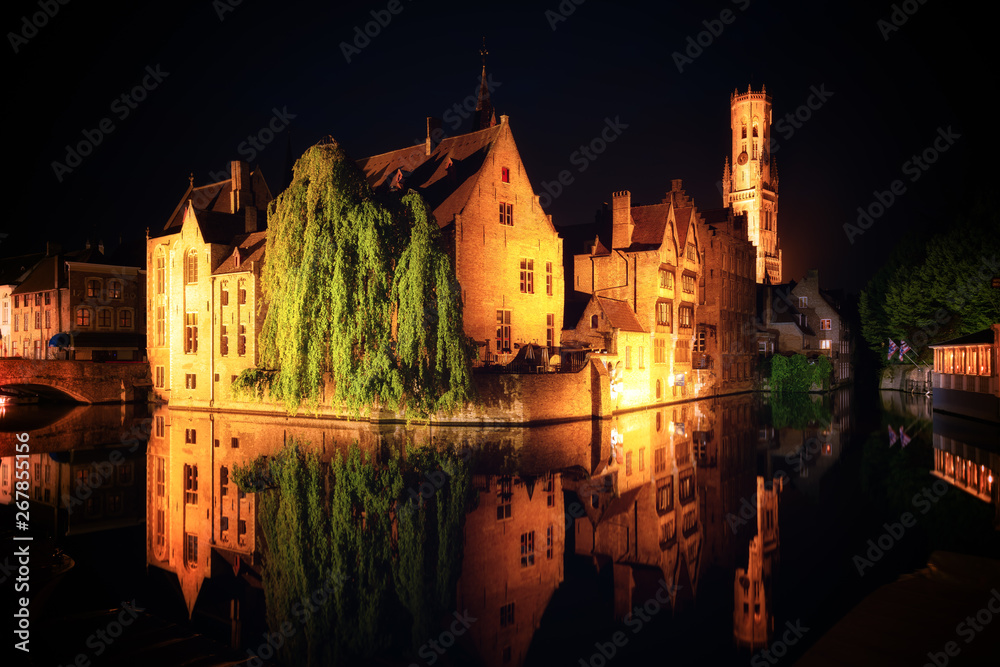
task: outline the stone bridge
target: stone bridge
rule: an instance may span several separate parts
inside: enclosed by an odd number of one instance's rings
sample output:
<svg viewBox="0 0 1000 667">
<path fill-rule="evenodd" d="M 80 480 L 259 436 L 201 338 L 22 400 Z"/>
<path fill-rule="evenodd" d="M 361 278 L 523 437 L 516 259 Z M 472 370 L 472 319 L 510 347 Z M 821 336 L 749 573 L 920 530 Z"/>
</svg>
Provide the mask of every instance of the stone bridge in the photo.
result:
<svg viewBox="0 0 1000 667">
<path fill-rule="evenodd" d="M 38 395 L 44 398 L 73 401 L 86 404 L 131 402 L 138 399 L 145 400 L 147 391 L 151 386 L 149 366 L 147 362 L 116 362 L 98 363 L 87 361 L 13 359 L 1 359 L 0 364 L 0 392 Z"/>
</svg>

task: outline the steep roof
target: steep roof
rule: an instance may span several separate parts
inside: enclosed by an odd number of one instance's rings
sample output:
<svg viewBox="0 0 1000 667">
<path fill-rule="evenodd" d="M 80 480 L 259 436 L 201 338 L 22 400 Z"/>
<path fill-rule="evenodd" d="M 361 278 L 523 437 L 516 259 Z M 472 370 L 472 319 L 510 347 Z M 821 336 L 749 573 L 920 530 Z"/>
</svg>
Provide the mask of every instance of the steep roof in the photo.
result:
<svg viewBox="0 0 1000 667">
<path fill-rule="evenodd" d="M 7 285 L 16 284 L 41 260 L 45 257 L 44 253 L 35 253 L 31 254 L 11 257 L 0 259 L 0 285 Z"/>
<path fill-rule="evenodd" d="M 357 160 L 357 164 L 363 171 L 370 185 L 375 189 L 397 187 L 417 189 L 431 207 L 439 226 L 443 227 L 451 223 L 455 215 L 461 213 L 472 195 L 477 176 L 494 144 L 506 125 L 502 124 L 477 131 L 444 139 L 427 155 L 424 143 Z"/>
<path fill-rule="evenodd" d="M 652 246 L 658 249 L 664 238 L 664 232 L 669 223 L 670 204 L 659 204 L 631 207 L 631 216 L 635 226 L 632 233 L 632 245 L 629 249 L 637 249 L 641 246 Z"/>
<path fill-rule="evenodd" d="M 262 262 L 265 254 L 267 231 L 261 231 L 242 235 L 233 239 L 233 246 L 228 256 L 213 272 L 213 274 L 222 274 L 246 271 L 246 265 L 253 261 Z"/>
<path fill-rule="evenodd" d="M 627 302 L 615 299 L 604 297 L 595 297 L 595 299 L 609 321 L 611 326 L 624 331 L 645 332 L 632 309 Z"/>
</svg>

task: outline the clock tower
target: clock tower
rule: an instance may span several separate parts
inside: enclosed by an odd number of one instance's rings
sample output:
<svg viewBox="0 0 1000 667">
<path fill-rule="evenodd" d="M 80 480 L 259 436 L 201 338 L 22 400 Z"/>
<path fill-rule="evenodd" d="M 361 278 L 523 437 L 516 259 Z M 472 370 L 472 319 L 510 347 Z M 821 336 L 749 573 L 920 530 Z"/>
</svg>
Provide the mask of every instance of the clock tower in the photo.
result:
<svg viewBox="0 0 1000 667">
<path fill-rule="evenodd" d="M 776 222 L 778 206 L 778 180 L 776 164 L 770 153 L 771 129 L 771 98 L 764 87 L 758 93 L 749 87 L 745 93 L 732 92 L 731 99 L 732 164 L 726 157 L 723 178 L 723 207 L 732 206 L 736 213 L 747 212 L 749 239 L 757 249 L 756 278 L 758 283 L 780 284 L 782 280 L 781 259 Z"/>
</svg>

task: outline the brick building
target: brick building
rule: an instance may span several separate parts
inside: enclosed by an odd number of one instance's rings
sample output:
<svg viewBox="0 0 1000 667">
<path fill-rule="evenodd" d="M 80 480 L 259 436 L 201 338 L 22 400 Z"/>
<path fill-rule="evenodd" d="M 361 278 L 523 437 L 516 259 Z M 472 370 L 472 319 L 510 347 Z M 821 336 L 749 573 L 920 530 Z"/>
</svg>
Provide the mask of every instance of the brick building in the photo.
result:
<svg viewBox="0 0 1000 667">
<path fill-rule="evenodd" d="M 462 570 L 456 593 L 456 609 L 482 620 L 470 627 L 470 637 L 483 665 L 522 664 L 551 599 L 564 577 L 565 519 L 561 475 L 549 473 L 533 479 L 514 476 L 474 475 L 472 481 L 479 499 L 474 508 L 465 516 Z"/>
<path fill-rule="evenodd" d="M 761 288 L 762 325 L 777 342 L 776 352 L 786 354 L 803 354 L 808 357 L 827 356 L 830 360 L 832 368 L 832 384 L 842 384 L 853 380 L 853 367 L 851 360 L 853 349 L 850 324 L 845 314 L 843 300 L 836 293 L 820 288 L 818 270 L 809 270 L 802 280 L 785 285 L 765 286 Z"/>
<path fill-rule="evenodd" d="M 142 360 L 145 355 L 144 270 L 136 266 L 129 266 L 105 255 L 103 245 L 92 246 L 89 242 L 84 249 L 66 253 L 49 243 L 46 254 L 20 275 L 3 302 L 1 318 L 8 319 L 4 333 L 5 355 L 36 359 L 66 359 L 104 361 L 117 360 Z"/>
<path fill-rule="evenodd" d="M 229 387 L 239 371 L 258 365 L 257 339 L 266 312 L 258 307 L 266 236 L 264 232 L 266 206 L 273 198 L 259 170 L 251 172 L 246 162 L 233 161 L 229 180 L 196 187 L 192 181 L 163 229 L 147 236 L 148 350 L 156 397 L 173 403 L 211 407 L 218 399 L 229 397 Z"/>
<path fill-rule="evenodd" d="M 426 142 L 357 161 L 373 188 L 415 190 L 425 197 L 443 234 L 463 298 L 465 331 L 480 345 L 480 362 L 509 363 L 525 343 L 557 347 L 563 323 L 564 284 L 561 240 L 532 187 L 512 134 L 507 116 L 500 116 L 500 124 L 495 124 L 484 72 L 473 132 L 446 138 L 439 119 L 428 118 Z"/>
<path fill-rule="evenodd" d="M 695 329 L 698 294 L 702 265 L 701 216 L 682 188 L 681 179 L 676 179 L 660 204 L 633 206 L 629 191 L 614 192 L 612 210 L 612 231 L 609 246 L 596 237 L 584 254 L 575 255 L 573 289 L 592 297 L 576 327 L 563 333 L 564 341 L 604 350 L 612 367 L 628 371 L 618 407 L 646 405 L 695 395 L 701 370 L 693 372 L 691 352 Z"/>
<path fill-rule="evenodd" d="M 753 390 L 756 349 L 754 317 L 756 288 L 755 272 L 756 250 L 747 235 L 747 213 L 734 213 L 733 208 L 708 210 L 703 213 L 702 244 L 704 260 L 696 337 L 694 343 L 694 364 L 696 368 L 707 368 L 714 371 L 716 393 L 730 393 Z"/>
</svg>

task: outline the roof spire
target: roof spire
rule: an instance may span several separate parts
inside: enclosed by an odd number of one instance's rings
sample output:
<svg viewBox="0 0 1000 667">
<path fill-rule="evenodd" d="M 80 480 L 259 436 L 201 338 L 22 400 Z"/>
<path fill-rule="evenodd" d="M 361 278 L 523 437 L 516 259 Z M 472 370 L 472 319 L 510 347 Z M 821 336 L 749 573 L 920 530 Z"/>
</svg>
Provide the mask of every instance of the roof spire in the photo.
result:
<svg viewBox="0 0 1000 667">
<path fill-rule="evenodd" d="M 483 37 L 483 43 L 480 53 L 482 60 L 482 68 L 481 83 L 477 102 L 476 111 L 473 120 L 473 126 L 472 131 L 478 131 L 496 125 L 496 120 L 493 106 L 490 97 L 490 93 L 486 73 L 485 64 L 488 53 L 485 43 L 485 37 Z"/>
</svg>

